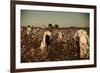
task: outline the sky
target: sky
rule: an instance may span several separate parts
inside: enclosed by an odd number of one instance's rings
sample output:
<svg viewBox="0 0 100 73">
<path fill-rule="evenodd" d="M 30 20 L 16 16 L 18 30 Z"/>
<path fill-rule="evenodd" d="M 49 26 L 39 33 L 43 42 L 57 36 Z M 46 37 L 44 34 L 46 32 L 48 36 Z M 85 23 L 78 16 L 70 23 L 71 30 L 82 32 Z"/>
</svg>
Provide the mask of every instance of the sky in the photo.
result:
<svg viewBox="0 0 100 73">
<path fill-rule="evenodd" d="M 51 11 L 45 11 L 31 10 L 21 10 L 21 25 L 28 25 L 38 27 L 44 26 L 42 25 L 48 26 L 48 24 L 52 24 L 53 25 L 58 24 L 60 28 L 61 27 L 75 27 L 73 26 L 80 27 L 89 27 L 89 13 L 81 13 L 69 12 L 65 12 Z"/>
</svg>

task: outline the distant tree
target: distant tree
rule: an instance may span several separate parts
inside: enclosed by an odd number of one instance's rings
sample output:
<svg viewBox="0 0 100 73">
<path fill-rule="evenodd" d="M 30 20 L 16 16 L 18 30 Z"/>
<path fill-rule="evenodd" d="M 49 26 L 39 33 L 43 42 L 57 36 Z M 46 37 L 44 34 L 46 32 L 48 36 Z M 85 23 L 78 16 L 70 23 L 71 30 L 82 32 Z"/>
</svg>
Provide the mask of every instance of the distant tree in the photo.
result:
<svg viewBox="0 0 100 73">
<path fill-rule="evenodd" d="M 47 25 L 50 27 L 51 29 L 53 27 L 51 23 Z"/>
<path fill-rule="evenodd" d="M 55 28 L 59 28 L 59 25 L 57 24 L 55 24 Z"/>
</svg>

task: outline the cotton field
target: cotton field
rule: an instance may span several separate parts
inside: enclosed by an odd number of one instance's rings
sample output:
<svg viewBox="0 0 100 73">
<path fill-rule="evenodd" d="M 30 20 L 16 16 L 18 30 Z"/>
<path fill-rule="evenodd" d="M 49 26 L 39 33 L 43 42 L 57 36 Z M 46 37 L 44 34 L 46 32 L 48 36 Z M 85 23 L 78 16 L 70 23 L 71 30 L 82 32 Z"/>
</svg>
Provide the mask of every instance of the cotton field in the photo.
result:
<svg viewBox="0 0 100 73">
<path fill-rule="evenodd" d="M 70 60 L 74 60 L 89 59 L 89 28 L 79 28 L 71 27 L 65 28 L 67 27 L 63 28 L 49 28 L 35 27 L 29 26 L 31 27 L 26 27 L 22 26 L 21 29 L 21 60 L 22 64 L 24 62 L 39 62 L 56 61 L 61 61 Z M 80 43 L 83 44 L 79 41 L 81 40 L 80 36 L 75 36 L 75 35 L 79 29 L 80 30 L 81 30 L 86 31 L 84 32 L 88 34 L 85 34 L 88 38 L 85 39 L 85 38 L 82 34 L 81 37 L 83 36 L 84 39 L 87 40 L 84 44 L 85 44 L 87 46 L 85 47 L 80 46 Z M 82 48 L 84 49 L 81 49 Z"/>
</svg>

